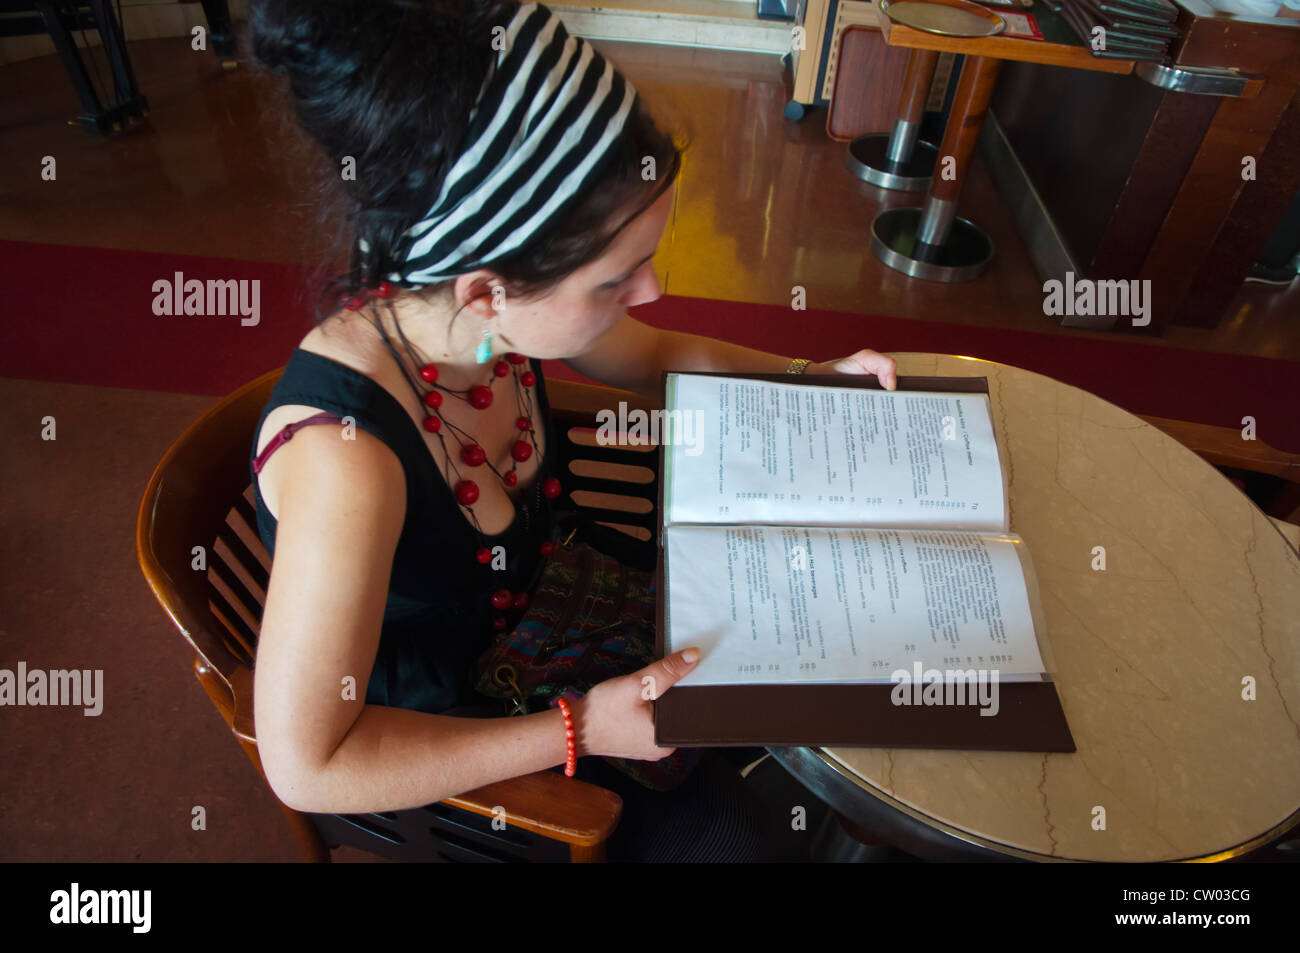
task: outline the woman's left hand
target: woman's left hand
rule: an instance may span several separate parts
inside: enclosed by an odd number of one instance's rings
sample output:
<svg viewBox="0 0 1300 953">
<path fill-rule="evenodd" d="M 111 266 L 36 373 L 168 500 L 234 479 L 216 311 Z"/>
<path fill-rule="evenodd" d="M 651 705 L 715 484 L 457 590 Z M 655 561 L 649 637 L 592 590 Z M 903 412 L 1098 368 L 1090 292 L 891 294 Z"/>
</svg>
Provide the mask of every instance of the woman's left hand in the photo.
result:
<svg viewBox="0 0 1300 953">
<path fill-rule="evenodd" d="M 825 373 L 876 374 L 884 388 L 888 390 L 894 390 L 897 384 L 896 363 L 894 359 L 876 351 L 868 349 L 863 349 L 845 358 L 816 364 L 809 364 L 804 373 Z"/>
</svg>

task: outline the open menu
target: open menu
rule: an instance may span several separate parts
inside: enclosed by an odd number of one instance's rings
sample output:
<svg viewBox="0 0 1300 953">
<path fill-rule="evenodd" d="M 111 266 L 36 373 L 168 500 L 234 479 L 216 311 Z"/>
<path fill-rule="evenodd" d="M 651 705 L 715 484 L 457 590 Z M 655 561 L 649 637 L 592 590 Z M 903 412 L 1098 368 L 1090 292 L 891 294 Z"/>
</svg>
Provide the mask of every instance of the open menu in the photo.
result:
<svg viewBox="0 0 1300 953">
<path fill-rule="evenodd" d="M 664 655 L 694 645 L 703 655 L 695 669 L 655 701 L 656 741 L 662 745 L 847 745 L 1073 752 L 1074 746 L 1040 642 L 1043 626 L 1033 566 L 1023 540 L 1009 530 L 1006 471 L 984 378 L 900 377 L 895 391 L 886 391 L 872 375 L 759 375 L 665 372 L 661 428 L 659 649 Z"/>
</svg>

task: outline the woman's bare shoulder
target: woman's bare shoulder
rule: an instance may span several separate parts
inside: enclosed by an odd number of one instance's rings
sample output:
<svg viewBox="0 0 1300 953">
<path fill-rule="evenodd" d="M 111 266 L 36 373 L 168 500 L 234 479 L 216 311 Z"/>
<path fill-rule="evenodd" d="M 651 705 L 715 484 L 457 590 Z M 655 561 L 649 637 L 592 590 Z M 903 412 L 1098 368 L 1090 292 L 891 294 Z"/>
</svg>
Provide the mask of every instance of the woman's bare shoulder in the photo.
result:
<svg viewBox="0 0 1300 953">
<path fill-rule="evenodd" d="M 369 377 L 381 386 L 388 386 L 379 379 L 381 365 L 356 344 L 355 330 L 342 320 L 331 320 L 312 329 L 299 343 L 299 349 L 331 359 Z M 382 441 L 354 427 L 345 432 L 351 444 L 361 449 L 362 475 L 370 474 L 390 491 L 396 475 L 404 485 L 404 474 L 396 455 Z M 260 455 L 285 427 L 322 413 L 333 413 L 326 409 L 308 404 L 282 404 L 268 413 L 257 436 L 255 455 Z M 281 485 L 285 471 L 284 458 L 289 449 L 289 444 L 282 444 L 268 459 L 257 477 L 259 489 L 268 510 L 274 518 L 279 519 Z M 314 430 L 336 431 L 330 435 L 337 440 L 339 424 L 328 424 L 295 430 L 295 437 Z M 314 436 L 296 442 L 299 448 L 313 447 L 318 454 L 325 442 Z"/>
</svg>

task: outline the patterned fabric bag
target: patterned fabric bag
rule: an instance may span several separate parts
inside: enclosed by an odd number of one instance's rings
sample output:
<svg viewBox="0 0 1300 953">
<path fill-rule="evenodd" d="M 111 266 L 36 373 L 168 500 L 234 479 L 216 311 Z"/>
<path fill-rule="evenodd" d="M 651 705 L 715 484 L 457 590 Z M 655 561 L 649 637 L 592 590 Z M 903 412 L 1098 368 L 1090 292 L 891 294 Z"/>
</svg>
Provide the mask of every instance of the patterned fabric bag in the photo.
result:
<svg viewBox="0 0 1300 953">
<path fill-rule="evenodd" d="M 478 693 L 510 702 L 510 714 L 526 714 L 556 705 L 560 696 L 574 702 L 603 680 L 633 673 L 655 661 L 656 591 L 652 574 L 623 564 L 584 542 L 572 541 L 568 547 L 556 541 L 524 616 L 512 632 L 501 633 L 478 661 Z M 650 789 L 664 791 L 679 787 L 699 761 L 700 749 L 680 749 L 660 761 L 606 758 L 608 763 Z"/>
</svg>

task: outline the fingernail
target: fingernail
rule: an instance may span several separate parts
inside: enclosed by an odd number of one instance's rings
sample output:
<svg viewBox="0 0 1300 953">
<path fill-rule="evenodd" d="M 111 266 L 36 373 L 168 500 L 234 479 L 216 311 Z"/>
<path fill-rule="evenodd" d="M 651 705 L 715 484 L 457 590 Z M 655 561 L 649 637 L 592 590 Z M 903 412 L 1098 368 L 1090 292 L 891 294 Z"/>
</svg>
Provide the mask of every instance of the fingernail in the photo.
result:
<svg viewBox="0 0 1300 953">
<path fill-rule="evenodd" d="M 699 658 L 699 651 L 695 648 L 690 648 L 682 652 L 682 660 L 688 664 L 694 664 Z"/>
</svg>

